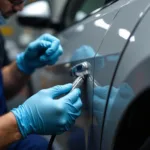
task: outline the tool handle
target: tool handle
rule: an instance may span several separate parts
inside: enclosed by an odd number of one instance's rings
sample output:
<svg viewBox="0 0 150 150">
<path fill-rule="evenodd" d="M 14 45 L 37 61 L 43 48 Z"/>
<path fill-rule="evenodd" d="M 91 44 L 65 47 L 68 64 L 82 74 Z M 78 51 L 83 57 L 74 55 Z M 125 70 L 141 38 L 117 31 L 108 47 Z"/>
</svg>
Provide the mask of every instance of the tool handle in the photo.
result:
<svg viewBox="0 0 150 150">
<path fill-rule="evenodd" d="M 82 76 L 78 77 L 73 83 L 73 86 L 71 91 L 75 89 L 76 88 L 80 88 L 84 81 L 84 77 Z"/>
</svg>

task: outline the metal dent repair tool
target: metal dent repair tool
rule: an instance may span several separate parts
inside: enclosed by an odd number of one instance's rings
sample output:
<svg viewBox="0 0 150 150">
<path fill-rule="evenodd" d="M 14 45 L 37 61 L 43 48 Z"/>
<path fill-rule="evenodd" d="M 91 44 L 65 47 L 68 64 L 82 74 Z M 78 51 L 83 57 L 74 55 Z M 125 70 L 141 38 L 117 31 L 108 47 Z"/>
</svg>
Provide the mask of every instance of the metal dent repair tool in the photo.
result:
<svg viewBox="0 0 150 150">
<path fill-rule="evenodd" d="M 90 67 L 91 67 L 90 63 L 86 62 L 85 62 L 78 64 L 71 68 L 70 72 L 71 76 L 76 77 L 75 81 L 73 82 L 73 86 L 71 91 L 75 89 L 76 88 L 80 88 L 84 82 L 85 78 L 90 74 Z M 52 146 L 55 139 L 56 135 L 52 135 L 48 146 L 48 150 L 52 150 Z"/>
</svg>

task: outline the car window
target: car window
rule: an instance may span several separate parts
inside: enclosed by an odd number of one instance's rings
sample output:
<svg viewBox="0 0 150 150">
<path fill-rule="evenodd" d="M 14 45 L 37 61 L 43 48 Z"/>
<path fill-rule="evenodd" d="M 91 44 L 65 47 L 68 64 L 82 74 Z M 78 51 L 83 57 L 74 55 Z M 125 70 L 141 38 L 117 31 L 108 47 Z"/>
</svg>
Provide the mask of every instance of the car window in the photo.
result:
<svg viewBox="0 0 150 150">
<path fill-rule="evenodd" d="M 104 5 L 105 0 L 87 0 L 82 7 L 81 10 L 87 14 L 91 13 L 91 12 L 100 7 Z"/>
<path fill-rule="evenodd" d="M 84 18 L 88 15 L 93 11 L 99 8 L 112 1 L 114 0 L 86 0 L 82 7 L 81 8 L 77 13 L 75 19 L 77 21 L 78 21 Z"/>
</svg>

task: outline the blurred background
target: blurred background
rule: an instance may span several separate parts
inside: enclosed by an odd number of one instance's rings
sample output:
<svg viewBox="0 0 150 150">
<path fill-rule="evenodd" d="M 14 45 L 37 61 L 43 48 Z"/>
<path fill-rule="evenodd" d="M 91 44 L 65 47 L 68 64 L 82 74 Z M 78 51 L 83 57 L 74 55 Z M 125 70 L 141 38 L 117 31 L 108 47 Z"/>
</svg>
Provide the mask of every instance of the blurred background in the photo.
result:
<svg viewBox="0 0 150 150">
<path fill-rule="evenodd" d="M 25 4 L 25 6 L 33 5 L 34 9 L 25 7 L 22 14 L 22 12 L 13 16 L 7 20 L 6 24 L 0 27 L 1 37 L 4 43 L 5 55 L 5 57 L 4 66 L 8 64 L 16 58 L 16 55 L 22 51 L 24 51 L 28 44 L 32 41 L 38 37 L 43 33 L 50 33 L 56 36 L 60 32 L 71 25 L 85 18 L 98 8 L 106 2 L 104 0 L 98 1 L 100 0 L 73 0 L 69 3 L 68 0 L 32 0 L 28 0 Z M 17 96 L 13 98 L 13 101 L 8 101 L 7 105 L 9 110 L 14 107 L 18 106 L 18 104 L 22 103 L 28 97 L 39 90 L 40 89 L 48 86 L 44 86 L 47 82 L 48 78 L 44 69 L 40 69 L 42 70 L 35 72 L 31 79 L 27 84 L 20 92 Z M 28 16 L 32 16 L 33 15 L 32 21 Z M 27 19 L 24 20 L 25 16 L 23 15 L 27 15 Z M 45 23 L 45 22 L 50 22 L 46 24 Z M 36 82 L 39 81 L 39 83 Z M 43 3 L 38 3 L 41 2 Z M 34 6 L 37 5 L 36 7 Z M 40 9 L 39 7 L 40 4 Z M 34 17 L 36 16 L 37 18 Z"/>
</svg>

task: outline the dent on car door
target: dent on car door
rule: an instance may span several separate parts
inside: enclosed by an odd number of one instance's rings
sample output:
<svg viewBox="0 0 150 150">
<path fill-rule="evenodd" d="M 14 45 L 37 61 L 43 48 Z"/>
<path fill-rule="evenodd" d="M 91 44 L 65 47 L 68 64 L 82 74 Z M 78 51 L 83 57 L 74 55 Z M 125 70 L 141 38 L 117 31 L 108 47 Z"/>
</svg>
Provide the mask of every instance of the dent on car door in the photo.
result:
<svg viewBox="0 0 150 150">
<path fill-rule="evenodd" d="M 149 84 L 149 73 L 146 75 L 142 73 L 148 69 L 149 60 L 147 58 L 144 62 L 145 57 L 149 57 L 149 52 L 147 48 L 149 47 L 149 32 L 147 32 L 149 27 L 148 16 L 141 28 L 139 27 L 133 35 L 131 33 L 135 28 L 144 11 L 149 5 L 149 0 L 141 1 L 139 0 L 130 1 L 121 8 L 114 21 L 110 29 L 105 37 L 103 42 L 95 58 L 95 68 L 99 67 L 96 62 L 103 58 L 105 67 L 101 69 L 95 71 L 94 76 L 95 80 L 96 80 L 102 84 L 99 88 L 100 89 L 98 95 L 96 89 L 94 95 L 99 96 L 99 103 L 107 103 L 105 117 L 103 121 L 102 128 L 101 150 L 106 150 L 123 150 L 128 149 L 137 150 L 144 142 L 144 137 L 145 139 L 147 134 L 142 122 L 140 125 L 140 121 L 134 117 L 133 117 L 135 113 L 139 114 L 135 116 L 138 118 L 141 113 L 136 113 L 141 110 L 138 104 L 138 109 L 132 108 L 137 111 L 133 113 L 131 110 L 130 115 L 124 123 L 123 121 L 122 128 L 125 124 L 124 132 L 116 133 L 120 124 L 120 122 L 129 106 L 133 102 L 134 98 L 146 88 Z M 107 92 L 107 96 L 104 97 L 101 91 L 106 88 L 106 87 L 110 89 Z M 113 80 L 110 75 L 114 71 L 116 71 Z M 129 43 L 127 50 L 124 49 L 128 41 Z M 140 118 L 143 118 L 147 111 L 145 111 Z M 132 118 L 135 121 L 133 125 L 131 122 Z M 123 57 L 121 58 L 123 50 L 125 50 Z M 116 139 L 118 140 L 117 147 L 116 145 Z M 143 129 L 141 132 L 140 129 L 141 126 Z M 95 108 L 97 110 L 98 103 Z M 143 111 L 145 106 L 140 106 L 143 107 Z M 117 133 L 117 139 L 115 137 Z M 131 124 L 132 130 L 130 127 Z"/>
</svg>

